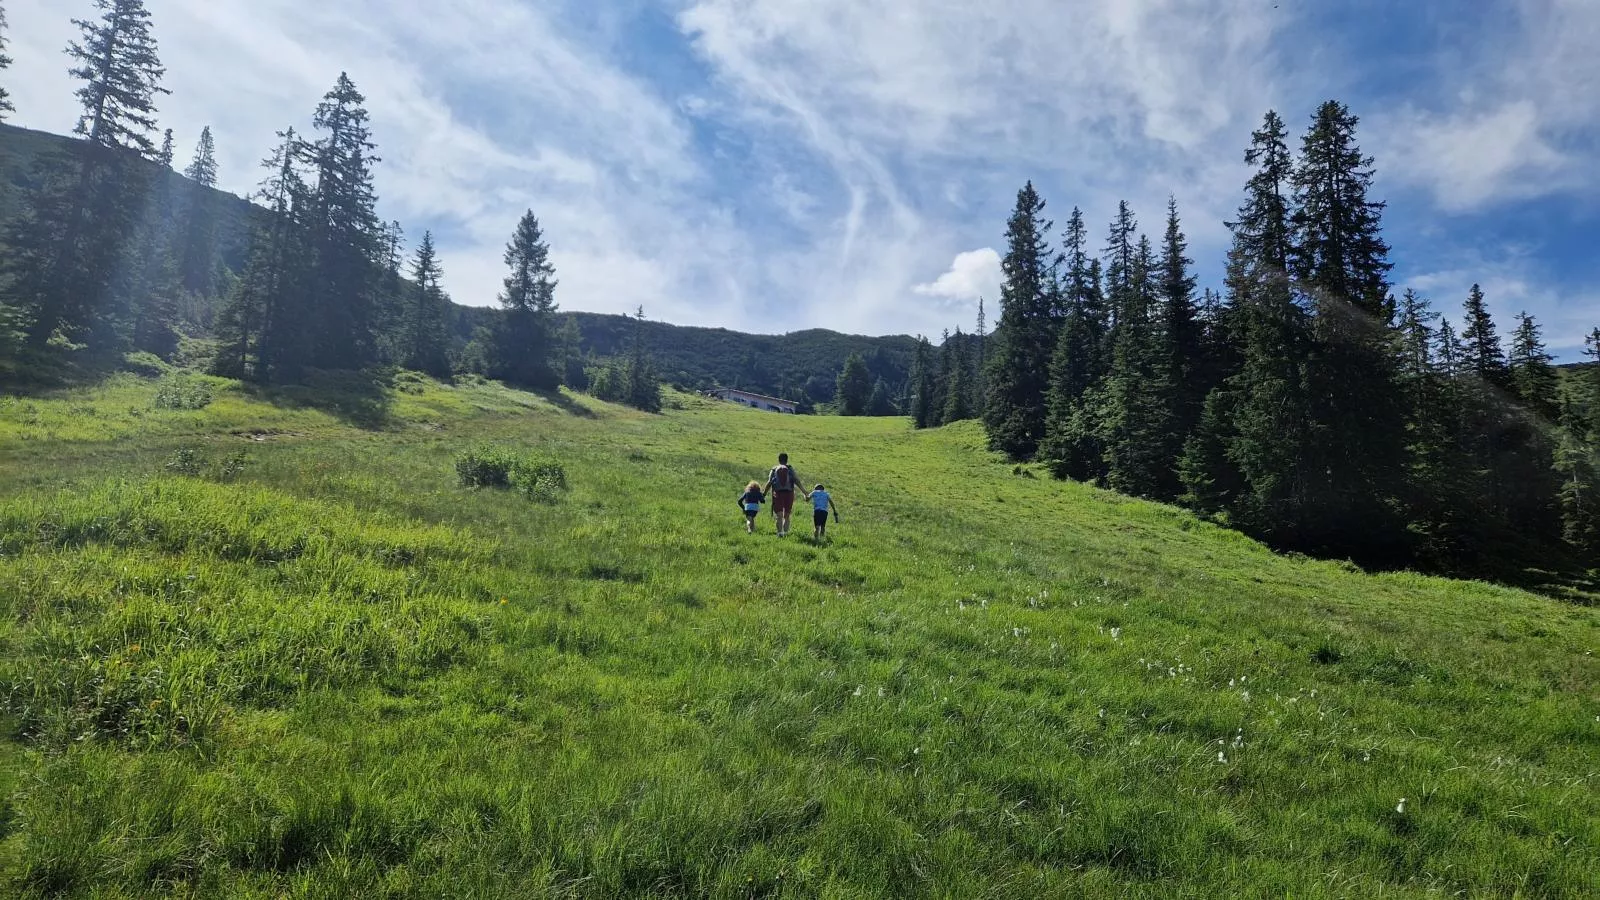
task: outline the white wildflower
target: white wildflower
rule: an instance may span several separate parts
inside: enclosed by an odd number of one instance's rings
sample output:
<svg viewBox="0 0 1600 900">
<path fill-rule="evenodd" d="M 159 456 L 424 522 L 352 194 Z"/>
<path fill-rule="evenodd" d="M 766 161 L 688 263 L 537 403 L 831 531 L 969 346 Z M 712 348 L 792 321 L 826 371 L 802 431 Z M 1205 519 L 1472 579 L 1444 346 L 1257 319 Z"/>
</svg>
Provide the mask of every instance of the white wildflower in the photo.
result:
<svg viewBox="0 0 1600 900">
<path fill-rule="evenodd" d="M 1397 813 L 1401 814 L 1405 813 L 1406 798 L 1402 797 L 1399 800 L 1395 809 Z"/>
<path fill-rule="evenodd" d="M 1226 763 L 1226 757 L 1224 751 L 1219 751 L 1217 755 L 1217 763 Z"/>
<path fill-rule="evenodd" d="M 853 692 L 853 696 L 858 697 L 862 696 L 863 692 L 863 685 L 858 685 Z"/>
<path fill-rule="evenodd" d="M 1111 636 L 1113 640 L 1119 640 L 1122 631 L 1120 627 L 1113 627 L 1110 632 Z"/>
</svg>

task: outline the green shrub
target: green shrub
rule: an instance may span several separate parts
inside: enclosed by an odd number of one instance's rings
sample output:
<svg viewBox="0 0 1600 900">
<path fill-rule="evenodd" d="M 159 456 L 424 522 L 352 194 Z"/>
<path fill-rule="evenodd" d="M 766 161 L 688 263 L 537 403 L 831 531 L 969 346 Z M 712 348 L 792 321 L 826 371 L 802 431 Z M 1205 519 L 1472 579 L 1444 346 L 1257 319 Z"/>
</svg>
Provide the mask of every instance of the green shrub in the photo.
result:
<svg viewBox="0 0 1600 900">
<path fill-rule="evenodd" d="M 203 461 L 195 449 L 190 447 L 183 447 L 174 452 L 164 465 L 164 469 L 170 473 L 192 476 L 197 476 L 202 472 Z"/>
<path fill-rule="evenodd" d="M 511 448 L 487 446 L 478 446 L 465 451 L 457 457 L 455 467 L 460 484 L 469 487 L 488 487 L 513 488 L 529 499 L 541 502 L 554 502 L 567 486 L 565 468 L 559 461 L 520 453 Z"/>
<path fill-rule="evenodd" d="M 139 351 L 126 354 L 122 368 L 132 373 L 143 377 L 154 378 L 172 374 L 173 370 L 171 366 L 155 354 L 145 351 Z"/>
<path fill-rule="evenodd" d="M 161 380 L 153 404 L 154 408 L 180 410 L 197 410 L 205 408 L 212 402 L 213 395 L 209 386 L 203 382 L 186 376 L 175 376 Z"/>
</svg>

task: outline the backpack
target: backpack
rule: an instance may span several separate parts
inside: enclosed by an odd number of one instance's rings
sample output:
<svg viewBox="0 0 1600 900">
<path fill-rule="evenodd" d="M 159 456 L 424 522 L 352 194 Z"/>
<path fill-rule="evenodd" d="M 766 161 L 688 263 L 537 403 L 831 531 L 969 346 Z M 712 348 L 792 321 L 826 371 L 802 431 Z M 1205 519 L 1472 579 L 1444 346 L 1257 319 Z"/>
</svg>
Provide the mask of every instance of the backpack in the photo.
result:
<svg viewBox="0 0 1600 900">
<path fill-rule="evenodd" d="M 782 492 L 791 491 L 793 488 L 793 474 L 791 468 L 787 465 L 781 465 L 774 468 L 771 481 L 774 486 L 775 490 Z"/>
</svg>

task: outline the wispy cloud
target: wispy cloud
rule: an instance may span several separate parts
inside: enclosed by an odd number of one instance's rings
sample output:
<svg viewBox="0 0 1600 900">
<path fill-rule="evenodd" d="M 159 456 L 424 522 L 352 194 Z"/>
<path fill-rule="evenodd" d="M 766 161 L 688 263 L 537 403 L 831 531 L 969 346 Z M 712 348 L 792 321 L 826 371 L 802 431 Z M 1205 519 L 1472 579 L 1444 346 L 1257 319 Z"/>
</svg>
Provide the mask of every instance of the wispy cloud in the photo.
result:
<svg viewBox="0 0 1600 900">
<path fill-rule="evenodd" d="M 1478 35 L 1491 52 L 1447 83 L 1443 68 L 1371 111 L 1356 87 L 1413 49 L 1340 58 L 1311 35 L 1304 5 L 1243 0 L 1009 0 L 636 0 L 597 7 L 582 0 L 444 0 L 424 7 L 386 2 L 149 0 L 173 92 L 161 112 L 186 149 L 206 123 L 217 131 L 225 187 L 246 193 L 278 128 L 308 126 L 312 107 L 344 69 L 367 94 L 383 162 L 377 170 L 382 215 L 437 234 L 452 295 L 461 303 L 492 303 L 500 285 L 502 247 L 524 208 L 541 216 L 560 273 L 559 301 L 567 308 L 625 312 L 642 303 L 654 319 L 772 331 L 822 326 L 867 333 L 931 333 L 971 321 L 973 297 L 997 293 L 997 256 L 1010 203 L 1024 179 L 1038 183 L 1058 220 L 1079 204 L 1095 229 L 1127 198 L 1153 230 L 1169 193 L 1177 195 L 1203 276 L 1214 282 L 1245 172 L 1240 153 L 1264 110 L 1277 107 L 1294 126 L 1333 85 L 1345 89 L 1379 158 L 1381 184 L 1423 189 L 1432 205 L 1409 216 L 1421 229 L 1434 211 L 1461 213 L 1593 190 L 1596 127 L 1600 9 L 1592 0 L 1494 0 L 1516 12 L 1517 32 L 1504 41 Z M 6 74 L 23 124 L 65 131 L 75 116 L 62 48 L 73 33 L 68 18 L 93 12 L 84 0 L 10 0 L 15 68 Z M 1568 307 L 1549 261 L 1517 272 L 1542 318 Z M 1433 233 L 1423 245 L 1437 260 L 1404 260 L 1412 271 L 1440 273 L 1459 269 L 1471 232 L 1450 242 Z M 1382 48 L 1351 16 L 1351 42 Z M 1410 235 L 1390 234 L 1397 247 L 1413 246 Z"/>
</svg>

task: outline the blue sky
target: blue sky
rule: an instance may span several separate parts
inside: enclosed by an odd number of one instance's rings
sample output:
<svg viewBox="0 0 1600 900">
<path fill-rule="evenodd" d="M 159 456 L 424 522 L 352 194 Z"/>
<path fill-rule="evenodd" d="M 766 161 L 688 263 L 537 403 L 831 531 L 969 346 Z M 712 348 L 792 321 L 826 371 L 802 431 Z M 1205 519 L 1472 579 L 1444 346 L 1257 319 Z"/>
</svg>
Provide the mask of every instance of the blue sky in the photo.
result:
<svg viewBox="0 0 1600 900">
<path fill-rule="evenodd" d="M 1125 197 L 1154 236 L 1169 194 L 1177 195 L 1203 284 L 1219 282 L 1227 218 L 1238 204 L 1249 132 L 1275 107 L 1298 133 L 1319 101 L 1337 97 L 1362 117 L 1361 144 L 1374 158 L 1398 287 L 1415 287 L 1453 316 L 1473 281 L 1482 283 L 1504 333 L 1524 308 L 1539 317 L 1552 350 L 1569 361 L 1600 314 L 1600 3 L 1593 0 L 1121 0 L 435 0 L 148 0 L 168 73 L 161 117 L 186 153 L 206 123 L 217 133 L 224 187 L 248 193 L 278 129 L 307 126 L 313 106 L 343 69 L 368 96 L 380 153 L 381 214 L 401 221 L 412 239 L 434 230 L 454 300 L 494 303 L 503 247 L 523 209 L 539 214 L 552 247 L 563 308 L 621 313 L 642 304 L 652 319 L 771 332 L 818 326 L 877 335 L 972 327 L 977 296 L 997 297 L 1005 218 L 1023 181 L 1034 179 L 1059 223 L 1078 204 L 1098 236 Z M 76 116 L 62 49 L 74 33 L 68 18 L 92 13 L 90 0 L 10 0 L 14 123 L 64 132 Z"/>
</svg>

